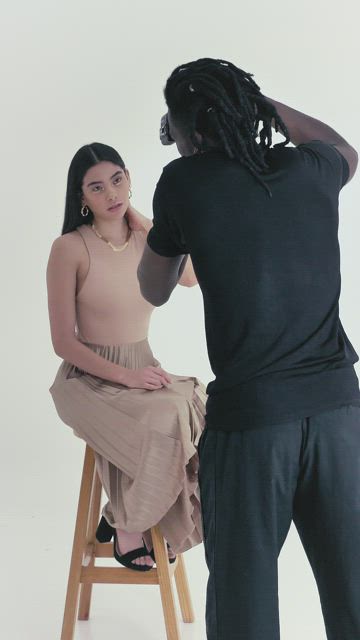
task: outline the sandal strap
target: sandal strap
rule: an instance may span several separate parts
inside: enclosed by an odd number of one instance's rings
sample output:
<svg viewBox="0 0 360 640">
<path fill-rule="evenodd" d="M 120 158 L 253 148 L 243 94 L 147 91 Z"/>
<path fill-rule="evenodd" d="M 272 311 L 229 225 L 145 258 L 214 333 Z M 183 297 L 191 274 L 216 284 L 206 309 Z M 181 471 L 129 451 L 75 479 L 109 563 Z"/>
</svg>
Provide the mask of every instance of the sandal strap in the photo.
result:
<svg viewBox="0 0 360 640">
<path fill-rule="evenodd" d="M 154 548 L 152 547 L 150 551 L 149 550 L 148 554 L 156 563 Z M 176 558 L 176 553 L 174 558 L 169 558 L 169 563 L 171 564 L 175 562 Z M 168 542 L 167 545 L 167 550 L 170 550 L 170 546 Z M 145 545 L 144 545 L 145 547 L 147 546 Z"/>
<path fill-rule="evenodd" d="M 136 559 L 143 557 L 150 555 L 149 554 L 145 547 L 145 546 L 138 548 L 130 551 L 124 554 L 118 554 L 122 561 L 126 562 L 130 562 Z"/>
</svg>

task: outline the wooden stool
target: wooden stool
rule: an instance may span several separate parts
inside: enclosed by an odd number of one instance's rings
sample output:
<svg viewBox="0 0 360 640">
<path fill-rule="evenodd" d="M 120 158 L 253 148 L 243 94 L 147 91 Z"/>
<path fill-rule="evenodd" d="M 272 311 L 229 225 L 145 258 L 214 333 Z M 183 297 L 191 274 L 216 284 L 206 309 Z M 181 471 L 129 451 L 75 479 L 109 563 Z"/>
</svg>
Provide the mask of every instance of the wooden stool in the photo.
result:
<svg viewBox="0 0 360 640">
<path fill-rule="evenodd" d="M 73 640 L 76 617 L 80 620 L 89 620 L 92 589 L 92 585 L 98 583 L 159 585 L 166 628 L 167 640 L 180 640 L 179 626 L 175 606 L 172 578 L 174 574 L 182 616 L 184 622 L 194 622 L 194 614 L 182 555 L 178 555 L 175 563 L 169 564 L 166 544 L 157 526 L 153 527 L 151 531 L 157 568 L 141 573 L 127 568 L 95 566 L 95 558 L 113 557 L 113 543 L 97 543 L 95 536 L 100 514 L 102 487 L 96 468 L 93 450 L 86 445 L 76 522 L 62 629 L 61 640 Z"/>
</svg>

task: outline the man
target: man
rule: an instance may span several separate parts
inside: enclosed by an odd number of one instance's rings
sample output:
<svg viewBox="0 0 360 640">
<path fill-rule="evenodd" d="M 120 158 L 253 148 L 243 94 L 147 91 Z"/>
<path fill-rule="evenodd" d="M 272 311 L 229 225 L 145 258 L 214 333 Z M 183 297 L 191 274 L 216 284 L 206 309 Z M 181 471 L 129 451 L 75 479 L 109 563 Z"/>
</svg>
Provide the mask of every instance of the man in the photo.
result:
<svg viewBox="0 0 360 640">
<path fill-rule="evenodd" d="M 360 394 L 354 364 L 358 358 L 339 320 L 340 271 L 338 237 L 338 192 L 353 176 L 358 162 L 355 150 L 329 126 L 262 95 L 252 77 L 226 61 L 203 59 L 178 67 L 169 78 L 164 93 L 169 108 L 162 135 L 174 140 L 182 157 L 165 167 L 154 196 L 154 223 L 138 273 L 143 295 L 156 306 L 166 303 L 190 253 L 203 296 L 208 352 L 215 379 L 208 386 L 206 429 L 200 443 L 200 475 L 206 555 L 209 571 L 206 618 L 208 640 L 279 640 L 277 558 L 293 519 L 317 580 L 328 640 L 356 640 L 360 635 Z M 272 126 L 283 134 L 286 141 L 272 147 Z"/>
</svg>

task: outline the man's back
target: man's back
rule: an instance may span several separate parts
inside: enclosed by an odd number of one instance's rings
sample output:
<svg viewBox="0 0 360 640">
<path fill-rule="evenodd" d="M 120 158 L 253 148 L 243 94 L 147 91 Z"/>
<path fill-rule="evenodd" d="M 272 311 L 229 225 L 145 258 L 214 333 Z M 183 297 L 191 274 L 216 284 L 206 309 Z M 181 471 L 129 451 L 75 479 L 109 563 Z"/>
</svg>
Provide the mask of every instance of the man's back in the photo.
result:
<svg viewBox="0 0 360 640">
<path fill-rule="evenodd" d="M 358 384 L 352 365 L 358 359 L 340 324 L 338 313 L 340 274 L 338 236 L 338 194 L 348 175 L 347 163 L 333 147 L 320 142 L 314 142 L 294 148 L 277 147 L 268 151 L 269 173 L 264 177 L 264 186 L 238 163 L 227 158 L 223 153 L 213 152 L 176 160 L 165 168 L 154 197 L 154 219 L 167 224 L 167 239 L 162 247 L 158 226 L 157 237 L 149 235 L 149 246 L 162 255 L 175 255 L 180 252 L 190 253 L 204 298 L 206 330 L 209 357 L 216 379 L 209 386 L 207 426 L 232 430 L 283 422 L 358 400 Z"/>
<path fill-rule="evenodd" d="M 174 141 L 182 158 L 165 168 L 154 197 L 154 225 L 137 272 L 144 297 L 159 306 L 167 301 L 185 266 L 184 254 L 190 253 L 203 294 L 209 357 L 216 377 L 208 386 L 206 425 L 198 447 L 204 543 L 209 574 L 206 604 L 207 640 L 279 640 L 278 557 L 292 522 L 296 525 L 318 587 L 328 638 L 360 639 L 359 589 L 360 579 L 360 557 L 357 551 L 360 532 L 359 490 L 360 420 L 360 392 L 353 365 L 357 357 L 339 321 L 340 267 L 338 239 L 338 194 L 355 173 L 359 159 L 356 150 L 331 126 L 263 95 L 251 75 L 227 60 L 204 58 L 177 67 L 168 78 L 164 91 L 168 112 L 160 134 L 164 143 Z M 272 129 L 284 135 L 284 146 L 272 149 Z"/>
</svg>

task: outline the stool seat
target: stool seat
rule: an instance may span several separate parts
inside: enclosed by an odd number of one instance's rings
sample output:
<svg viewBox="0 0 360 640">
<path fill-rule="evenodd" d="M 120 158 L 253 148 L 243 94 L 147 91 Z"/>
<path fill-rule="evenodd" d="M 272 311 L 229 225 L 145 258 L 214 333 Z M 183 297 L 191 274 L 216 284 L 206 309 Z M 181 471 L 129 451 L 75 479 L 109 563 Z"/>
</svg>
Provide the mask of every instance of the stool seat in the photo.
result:
<svg viewBox="0 0 360 640">
<path fill-rule="evenodd" d="M 174 563 L 169 564 L 166 543 L 157 526 L 151 529 L 156 566 L 148 571 L 140 572 L 120 566 L 95 566 L 96 558 L 113 558 L 113 543 L 99 543 L 95 536 L 100 516 L 102 486 L 96 469 L 94 451 L 86 444 L 77 514 L 65 605 L 61 640 L 73 640 L 76 620 L 89 620 L 93 584 L 127 584 L 158 585 L 160 589 L 167 640 L 180 640 L 180 634 L 178 620 L 176 613 L 172 578 L 174 577 L 182 616 L 184 622 L 194 622 L 194 615 L 183 557 L 179 553 Z"/>
</svg>

